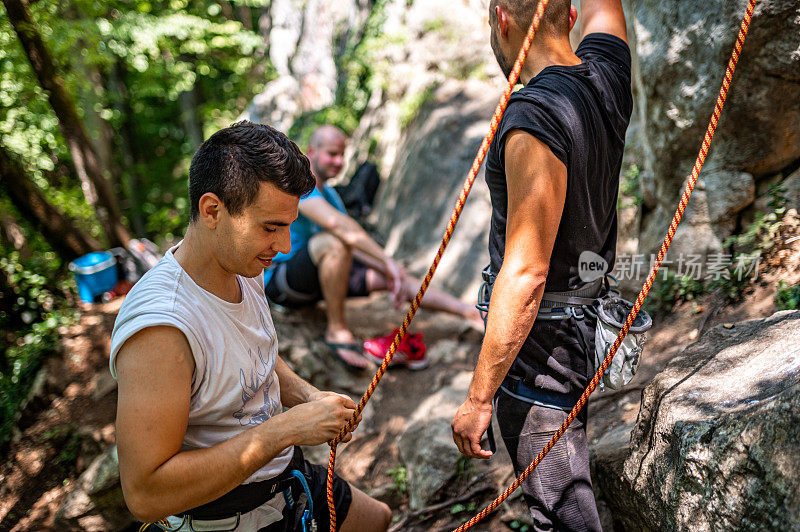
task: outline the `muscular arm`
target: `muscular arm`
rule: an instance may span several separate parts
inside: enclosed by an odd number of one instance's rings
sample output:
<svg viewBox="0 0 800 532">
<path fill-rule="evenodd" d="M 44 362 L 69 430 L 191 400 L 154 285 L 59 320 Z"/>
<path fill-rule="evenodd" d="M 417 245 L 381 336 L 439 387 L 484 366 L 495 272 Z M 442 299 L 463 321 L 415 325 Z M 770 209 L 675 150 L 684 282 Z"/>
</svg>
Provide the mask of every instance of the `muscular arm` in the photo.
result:
<svg viewBox="0 0 800 532">
<path fill-rule="evenodd" d="M 389 259 L 381 246 L 376 243 L 356 221 L 347 215 L 337 210 L 321 197 L 314 197 L 300 203 L 299 212 L 318 225 L 338 238 L 344 243 L 350 247 L 361 252 L 385 265 Z"/>
<path fill-rule="evenodd" d="M 187 340 L 179 330 L 171 327 L 152 327 L 140 331 L 125 343 L 118 354 L 116 363 L 119 385 L 117 420 L 116 426 L 121 482 L 126 502 L 133 515 L 144 521 L 152 521 L 214 500 L 237 486 L 290 445 L 317 445 L 333 437 L 352 414 L 355 404 L 341 396 L 329 397 L 290 409 L 226 441 L 204 449 L 185 451 L 180 450 L 188 423 L 191 378 L 194 367 L 194 360 Z"/>
<path fill-rule="evenodd" d="M 621 0 L 581 0 L 581 40 L 587 35 L 593 33 L 606 33 L 617 36 L 627 43 L 627 35 L 625 18 L 621 2 Z"/>
<path fill-rule="evenodd" d="M 490 454 L 480 449 L 480 440 L 491 417 L 491 401 L 533 325 L 544 290 L 550 259 L 566 197 L 567 177 L 566 167 L 549 149 L 546 145 L 531 135 L 515 129 L 507 137 L 505 151 L 506 174 L 508 190 L 508 212 L 504 261 L 493 288 L 486 333 L 466 402 L 462 406 L 453 422 L 454 438 L 460 449 L 469 456 L 485 458 Z"/>
</svg>

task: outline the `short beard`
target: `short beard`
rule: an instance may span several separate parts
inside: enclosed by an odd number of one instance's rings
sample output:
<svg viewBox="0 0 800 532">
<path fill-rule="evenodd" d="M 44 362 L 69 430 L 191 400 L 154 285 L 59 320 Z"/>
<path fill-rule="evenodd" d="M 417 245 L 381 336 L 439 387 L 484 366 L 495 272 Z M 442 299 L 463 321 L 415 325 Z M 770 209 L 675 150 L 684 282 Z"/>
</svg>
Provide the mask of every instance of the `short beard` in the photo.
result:
<svg viewBox="0 0 800 532">
<path fill-rule="evenodd" d="M 501 70 L 506 78 L 510 76 L 513 67 L 513 63 L 503 56 L 498 40 L 494 31 L 491 34 L 490 41 L 493 52 L 496 60 Z"/>
</svg>

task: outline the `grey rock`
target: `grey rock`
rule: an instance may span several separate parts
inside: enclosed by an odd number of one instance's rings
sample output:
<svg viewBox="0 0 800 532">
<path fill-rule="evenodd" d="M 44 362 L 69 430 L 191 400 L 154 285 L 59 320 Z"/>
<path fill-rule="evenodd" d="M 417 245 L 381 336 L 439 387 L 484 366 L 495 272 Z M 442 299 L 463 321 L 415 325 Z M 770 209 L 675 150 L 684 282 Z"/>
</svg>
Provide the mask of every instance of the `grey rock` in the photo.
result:
<svg viewBox="0 0 800 532">
<path fill-rule="evenodd" d="M 797 530 L 800 526 L 800 377 L 800 311 L 784 311 L 767 318 L 716 327 L 676 356 L 644 391 L 639 417 L 626 447 L 624 428 L 601 439 L 594 449 L 594 477 L 616 519 L 627 530 Z"/>
<path fill-rule="evenodd" d="M 412 272 L 422 275 L 429 265 L 432 252 L 438 247 L 458 196 L 479 146 L 486 132 L 486 122 L 496 104 L 497 90 L 483 82 L 471 80 L 465 82 L 448 82 L 433 93 L 432 100 L 422 107 L 418 116 L 404 133 L 400 152 L 406 156 L 396 162 L 383 189 L 377 210 L 380 214 L 379 228 L 387 237 L 387 249 L 396 257 L 400 257 Z M 488 262 L 487 242 L 491 208 L 488 191 L 481 168 L 448 249 L 439 265 L 435 279 L 445 290 L 474 299 L 480 280 L 480 271 Z M 420 208 L 420 198 L 424 198 L 424 208 Z"/>
<path fill-rule="evenodd" d="M 794 208 L 800 210 L 800 169 L 798 169 L 781 181 L 780 185 L 783 190 L 783 194 L 787 201 L 787 208 Z"/>
<path fill-rule="evenodd" d="M 119 466 L 116 446 L 112 446 L 92 461 L 88 468 L 78 479 L 74 487 L 55 516 L 56 524 L 63 527 L 73 527 L 83 530 L 121 530 L 135 521 L 127 509 L 123 496 L 119 475 Z"/>
<path fill-rule="evenodd" d="M 429 505 L 439 491 L 450 482 L 457 473 L 457 465 L 461 455 L 453 442 L 450 423 L 458 407 L 466 397 L 471 377 L 471 372 L 462 372 L 455 376 L 452 382 L 424 400 L 411 416 L 408 426 L 398 439 L 398 447 L 402 461 L 407 468 L 410 505 L 411 509 L 419 509 Z"/>
<path fill-rule="evenodd" d="M 643 221 L 644 231 L 649 234 L 648 226 L 655 225 L 663 233 L 670 218 L 663 215 L 674 208 L 701 144 L 747 1 L 712 0 L 705 2 L 683 3 L 676 10 L 674 4 L 653 0 L 633 1 L 638 65 L 642 75 L 634 77 L 638 102 L 646 127 L 637 127 L 638 143 L 650 148 L 644 152 L 643 195 L 648 206 Z M 800 157 L 800 62 L 796 37 L 800 31 L 800 3 L 796 0 L 766 0 L 758 3 L 724 111 L 707 160 L 707 168 L 743 178 L 741 184 L 728 181 L 730 198 L 719 202 L 727 190 L 709 188 L 710 215 L 726 216 L 739 211 L 751 198 L 752 176 L 757 181 L 794 164 Z M 724 240 L 735 225 L 719 224 L 711 228 L 719 240 Z M 641 245 L 648 251 L 658 247 L 660 241 L 640 239 Z M 698 250 L 707 242 L 697 242 Z M 657 206 L 667 207 L 659 212 Z"/>
<path fill-rule="evenodd" d="M 714 223 L 729 220 L 753 202 L 755 198 L 755 182 L 753 176 L 747 172 L 724 171 L 717 171 L 706 172 L 703 178 L 707 200 L 707 207 L 710 221 Z"/>
</svg>

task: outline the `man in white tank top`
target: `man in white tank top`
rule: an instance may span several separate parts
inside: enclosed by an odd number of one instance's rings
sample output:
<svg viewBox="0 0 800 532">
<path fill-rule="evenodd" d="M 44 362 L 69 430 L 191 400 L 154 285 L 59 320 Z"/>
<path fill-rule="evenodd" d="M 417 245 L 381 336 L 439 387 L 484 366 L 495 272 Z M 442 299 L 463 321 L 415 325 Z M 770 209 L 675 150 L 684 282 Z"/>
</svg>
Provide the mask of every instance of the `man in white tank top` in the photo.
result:
<svg viewBox="0 0 800 532">
<path fill-rule="evenodd" d="M 117 434 L 121 480 L 127 505 L 136 518 L 155 523 L 151 529 L 281 531 L 303 528 L 302 509 L 314 509 L 305 518 L 307 528 L 313 518 L 318 530 L 329 529 L 324 469 L 304 461 L 297 445 L 318 445 L 335 437 L 356 409 L 348 397 L 318 390 L 297 376 L 279 356 L 276 334 L 263 291 L 263 272 L 277 253 L 290 251 L 289 227 L 298 215 L 298 200 L 316 185 L 306 158 L 286 136 L 268 126 L 242 122 L 213 134 L 195 153 L 190 170 L 191 221 L 183 241 L 166 253 L 165 257 L 134 286 L 121 307 L 112 336 L 110 369 L 119 382 Z M 386 530 L 391 517 L 389 508 L 337 478 L 334 493 L 340 530 Z"/>
</svg>

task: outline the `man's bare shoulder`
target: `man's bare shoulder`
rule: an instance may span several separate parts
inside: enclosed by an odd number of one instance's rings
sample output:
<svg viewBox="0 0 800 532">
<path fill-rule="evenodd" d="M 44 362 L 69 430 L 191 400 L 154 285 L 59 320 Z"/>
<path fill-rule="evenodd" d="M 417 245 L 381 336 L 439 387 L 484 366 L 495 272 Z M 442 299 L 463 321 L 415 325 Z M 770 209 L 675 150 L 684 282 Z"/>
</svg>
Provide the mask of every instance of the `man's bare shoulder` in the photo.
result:
<svg viewBox="0 0 800 532">
<path fill-rule="evenodd" d="M 189 343 L 184 333 L 175 327 L 161 325 L 144 328 L 135 333 L 122 344 L 116 357 L 116 366 L 118 377 L 123 378 L 133 372 L 140 373 L 143 369 L 148 372 L 157 371 L 175 372 L 182 373 L 188 369 L 190 376 L 194 368 L 194 360 Z"/>
</svg>

